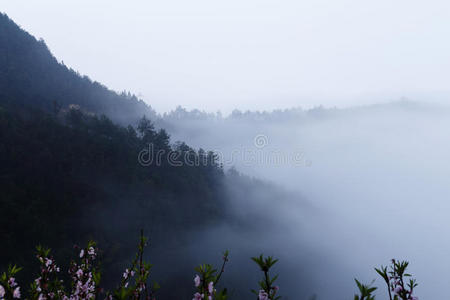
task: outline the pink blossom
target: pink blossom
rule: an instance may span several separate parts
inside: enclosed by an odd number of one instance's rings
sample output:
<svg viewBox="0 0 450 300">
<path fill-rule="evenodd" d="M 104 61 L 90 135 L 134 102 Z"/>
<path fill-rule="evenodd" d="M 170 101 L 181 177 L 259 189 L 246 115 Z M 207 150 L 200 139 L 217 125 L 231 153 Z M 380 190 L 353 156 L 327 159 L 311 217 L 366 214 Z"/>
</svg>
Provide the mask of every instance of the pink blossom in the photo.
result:
<svg viewBox="0 0 450 300">
<path fill-rule="evenodd" d="M 83 272 L 80 268 L 76 273 L 76 276 L 77 274 L 78 278 L 81 278 L 82 274 L 83 276 Z"/>
<path fill-rule="evenodd" d="M 204 298 L 204 295 L 197 292 L 197 293 L 194 294 L 194 298 L 191 300 L 200 300 Z"/>
<path fill-rule="evenodd" d="M 394 290 L 395 293 L 399 293 L 403 290 L 401 286 L 397 286 Z"/>
<path fill-rule="evenodd" d="M 0 298 L 3 298 L 5 294 L 5 290 L 3 286 L 1 284 L 0 287 Z"/>
<path fill-rule="evenodd" d="M 8 280 L 8 284 L 12 287 L 14 287 L 18 284 L 15 282 L 15 279 L 16 278 L 12 277 Z"/>
<path fill-rule="evenodd" d="M 83 258 L 84 254 L 84 249 L 81 249 L 80 254 L 80 258 Z"/>
<path fill-rule="evenodd" d="M 272 288 L 276 291 L 280 290 L 279 289 L 279 286 L 275 286 Z"/>
<path fill-rule="evenodd" d="M 212 294 L 214 289 L 213 281 L 212 283 L 211 281 L 208 285 L 208 290 L 209 294 Z"/>
<path fill-rule="evenodd" d="M 88 254 L 92 256 L 96 255 L 95 254 L 95 251 L 93 247 L 90 247 L 88 251 Z"/>
<path fill-rule="evenodd" d="M 194 279 L 195 287 L 198 287 L 200 284 L 201 280 L 199 276 L 200 275 L 196 275 Z"/>
<path fill-rule="evenodd" d="M 132 278 L 135 274 L 135 271 L 131 271 L 130 273 Z"/>
<path fill-rule="evenodd" d="M 45 262 L 46 267 L 50 266 L 52 264 L 52 260 L 51 260 L 47 258 L 46 259 L 46 264 Z"/>
<path fill-rule="evenodd" d="M 20 288 L 21 287 L 17 287 L 13 292 L 13 298 L 15 298 L 19 299 L 21 297 Z"/>
<path fill-rule="evenodd" d="M 259 300 L 269 300 L 268 294 L 263 290 L 260 290 L 259 293 Z"/>
</svg>

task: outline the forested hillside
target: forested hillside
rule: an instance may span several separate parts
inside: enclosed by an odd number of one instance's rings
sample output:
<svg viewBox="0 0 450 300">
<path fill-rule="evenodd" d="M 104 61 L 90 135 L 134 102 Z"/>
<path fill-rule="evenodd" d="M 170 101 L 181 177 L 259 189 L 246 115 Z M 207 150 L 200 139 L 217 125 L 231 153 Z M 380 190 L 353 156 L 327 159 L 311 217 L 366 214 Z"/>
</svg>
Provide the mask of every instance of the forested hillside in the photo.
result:
<svg viewBox="0 0 450 300">
<path fill-rule="evenodd" d="M 156 114 L 149 106 L 135 96 L 125 92 L 119 95 L 97 82 L 93 81 L 86 76 L 82 76 L 58 61 L 51 53 L 43 40 L 38 40 L 23 30 L 4 14 L 0 14 L 0 96 L 3 102 L 7 102 L 17 105 L 30 105 L 49 112 L 66 108 L 70 105 L 79 105 L 83 111 L 99 114 L 104 114 L 116 122 L 127 125 L 131 122 L 135 122 L 144 115 L 151 118 Z"/>
<path fill-rule="evenodd" d="M 133 241 L 140 227 L 145 229 L 158 244 L 182 244 L 186 234 L 198 227 L 219 222 L 224 213 L 223 172 L 213 153 L 193 149 L 183 143 L 172 144 L 166 131 L 154 129 L 152 121 L 142 115 L 152 116 L 154 112 L 147 105 L 130 95 L 119 95 L 58 63 L 42 41 L 38 41 L 20 28 L 5 15 L 0 15 L 0 191 L 0 238 L 3 246 L 0 250 L 0 269 L 12 262 L 31 268 L 35 245 L 42 244 L 54 247 L 57 258 L 68 255 L 63 249 L 91 238 L 103 245 L 108 258 L 104 263 L 105 269 L 114 270 L 121 268 L 122 258 L 128 259 L 134 248 Z M 144 166 L 138 160 L 139 153 L 150 146 L 162 153 L 160 163 Z M 204 163 L 190 166 L 182 162 L 186 155 Z M 179 153 L 176 157 L 180 165 L 174 166 L 174 159 L 168 160 L 169 153 Z M 137 126 L 122 126 L 129 123 Z"/>
<path fill-rule="evenodd" d="M 17 264 L 29 271 L 18 274 L 19 280 L 28 280 L 37 265 L 33 254 L 36 246 L 40 244 L 52 248 L 56 259 L 63 261 L 72 254 L 72 246 L 91 239 L 96 240 L 102 249 L 103 282 L 107 287 L 120 274 L 135 249 L 135 240 L 141 228 L 150 236 L 153 262 L 164 288 L 160 291 L 161 299 L 169 299 L 190 293 L 192 289 L 190 275 L 196 255 L 185 251 L 220 245 L 222 241 L 212 241 L 209 236 L 217 231 L 226 230 L 229 241 L 227 247 L 233 248 L 233 239 L 236 234 L 251 233 L 259 239 L 259 226 L 273 222 L 254 212 L 241 211 L 237 204 L 246 202 L 258 208 L 258 200 L 269 203 L 274 199 L 280 202 L 293 196 L 267 183 L 224 170 L 215 153 L 192 147 L 183 142 L 174 142 L 166 131 L 154 127 L 156 115 L 148 105 L 128 94 L 120 95 L 57 62 L 45 45 L 21 29 L 5 15 L 0 16 L 0 238 L 2 246 L 0 250 L 0 270 L 4 270 L 9 263 Z M 153 163 L 143 163 L 141 153 L 149 150 L 152 146 Z M 242 291 L 243 299 L 248 291 L 246 285 L 235 291 L 235 300 Z M 230 281 L 238 287 L 240 283 L 231 276 Z M 178 267 L 171 271 L 164 265 L 174 265 Z M 236 255 L 247 257 L 247 251 Z M 169 287 L 174 284 L 178 286 L 176 290 Z"/>
<path fill-rule="evenodd" d="M 9 247 L 1 247 L 0 254 L 2 268 L 10 260 L 25 266 L 30 262 L 24 258 L 31 258 L 34 247 L 40 243 L 56 247 L 69 246 L 93 237 L 113 252 L 111 259 L 119 259 L 113 254 L 125 253 L 124 244 L 140 227 L 152 232 L 152 238 L 162 243 L 166 240 L 172 240 L 198 226 L 219 221 L 224 206 L 221 182 L 224 175 L 211 153 L 197 152 L 184 144 L 170 145 L 168 136 L 163 130 L 155 131 L 148 120 L 143 119 L 137 132 L 131 127 L 126 128 L 115 125 L 105 117 L 94 117 L 83 115 L 79 110 L 72 110 L 57 118 L 42 112 L 30 111 L 18 115 L 2 105 L 0 112 L 0 158 L 1 172 L 0 189 L 2 193 L 0 200 L 0 236 L 3 244 Z M 195 166 L 171 166 L 166 159 L 171 150 L 180 152 L 179 161 L 187 152 L 192 156 L 205 156 L 208 163 Z M 138 163 L 138 154 L 149 143 L 155 146 L 155 151 L 164 150 L 160 165 L 143 166 Z"/>
</svg>

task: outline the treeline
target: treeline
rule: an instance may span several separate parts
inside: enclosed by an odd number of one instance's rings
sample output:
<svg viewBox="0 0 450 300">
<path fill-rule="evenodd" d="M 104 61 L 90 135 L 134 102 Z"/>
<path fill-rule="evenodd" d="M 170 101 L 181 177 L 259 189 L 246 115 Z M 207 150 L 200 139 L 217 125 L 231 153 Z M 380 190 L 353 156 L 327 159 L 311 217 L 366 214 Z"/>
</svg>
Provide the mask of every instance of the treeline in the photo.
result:
<svg viewBox="0 0 450 300">
<path fill-rule="evenodd" d="M 169 112 L 158 116 L 158 122 L 167 127 L 178 122 L 189 121 L 204 121 L 227 122 L 245 121 L 258 122 L 299 122 L 313 120 L 319 120 L 332 117 L 343 116 L 356 113 L 354 112 L 364 113 L 376 111 L 382 111 L 394 109 L 400 111 L 428 110 L 432 110 L 433 106 L 427 106 L 423 104 L 404 99 L 388 103 L 362 106 L 358 106 L 351 108 L 342 108 L 318 106 L 312 108 L 306 109 L 299 107 L 284 109 L 276 109 L 269 111 L 252 111 L 248 110 L 244 111 L 236 109 L 232 111 L 229 115 L 225 116 L 220 112 L 212 113 L 196 109 L 188 110 L 180 106 Z"/>
</svg>

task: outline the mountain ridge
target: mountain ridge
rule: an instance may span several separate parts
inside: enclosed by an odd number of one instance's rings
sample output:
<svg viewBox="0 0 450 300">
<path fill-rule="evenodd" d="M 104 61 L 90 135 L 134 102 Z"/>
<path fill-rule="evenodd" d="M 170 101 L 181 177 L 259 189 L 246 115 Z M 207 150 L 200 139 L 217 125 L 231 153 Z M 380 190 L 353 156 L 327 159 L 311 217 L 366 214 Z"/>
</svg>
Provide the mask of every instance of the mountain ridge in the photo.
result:
<svg viewBox="0 0 450 300">
<path fill-rule="evenodd" d="M 100 115 L 104 114 L 115 122 L 123 125 L 134 124 L 143 116 L 154 119 L 156 115 L 155 111 L 142 100 L 128 92 L 116 93 L 100 83 L 92 80 L 87 76 L 82 76 L 76 71 L 57 61 L 42 39 L 38 40 L 18 25 L 5 14 L 0 13 L 0 99 L 9 105 L 29 105 L 48 112 L 67 108 L 71 105 L 78 105 L 84 111 Z"/>
</svg>

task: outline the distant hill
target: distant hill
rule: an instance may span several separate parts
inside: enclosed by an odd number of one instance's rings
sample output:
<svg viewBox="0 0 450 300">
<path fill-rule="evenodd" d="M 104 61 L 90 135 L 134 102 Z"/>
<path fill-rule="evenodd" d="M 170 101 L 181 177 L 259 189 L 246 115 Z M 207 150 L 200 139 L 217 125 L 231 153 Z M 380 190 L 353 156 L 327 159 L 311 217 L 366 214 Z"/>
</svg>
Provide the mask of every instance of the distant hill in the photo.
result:
<svg viewBox="0 0 450 300">
<path fill-rule="evenodd" d="M 48 112 L 67 108 L 70 104 L 78 105 L 84 111 L 107 116 L 115 122 L 125 125 L 135 122 L 144 115 L 152 119 L 156 115 L 152 108 L 135 96 L 128 93 L 118 94 L 99 83 L 91 80 L 86 76 L 82 76 L 77 72 L 58 62 L 49 50 L 43 40 L 38 40 L 15 24 L 7 15 L 0 13 L 0 103 L 18 106 L 23 105 L 30 105 Z"/>
</svg>

